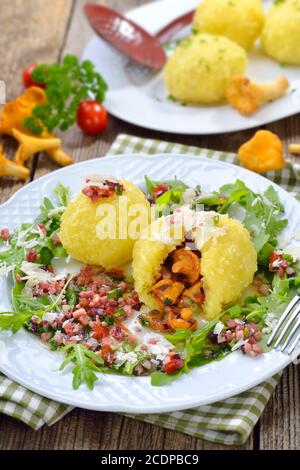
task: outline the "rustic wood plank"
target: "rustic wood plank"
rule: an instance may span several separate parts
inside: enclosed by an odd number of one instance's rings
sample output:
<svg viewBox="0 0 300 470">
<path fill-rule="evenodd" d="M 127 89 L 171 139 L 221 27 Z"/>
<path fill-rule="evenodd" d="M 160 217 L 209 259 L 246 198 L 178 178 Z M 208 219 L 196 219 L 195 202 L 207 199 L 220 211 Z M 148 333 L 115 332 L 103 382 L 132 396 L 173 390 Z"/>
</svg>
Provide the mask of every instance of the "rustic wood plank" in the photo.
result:
<svg viewBox="0 0 300 470">
<path fill-rule="evenodd" d="M 105 155 L 118 134 L 122 132 L 126 132 L 138 135 L 142 129 L 127 124 L 111 116 L 108 129 L 99 136 L 94 137 L 85 135 L 75 126 L 64 135 L 61 136 L 64 148 L 73 157 L 76 162 L 98 157 Z M 83 7 L 87 0 L 76 0 L 71 24 L 67 35 L 65 44 L 61 52 L 61 58 L 66 54 L 73 54 L 81 56 L 87 43 L 92 37 L 94 33 L 90 27 L 83 13 Z M 120 11 L 126 11 L 138 5 L 148 3 L 152 0 L 92 0 L 96 4 L 106 4 Z M 35 176 L 36 178 L 57 168 L 57 166 L 44 155 L 39 158 Z"/>
<path fill-rule="evenodd" d="M 1 435 L 0 450 L 15 449 L 24 450 L 54 449 L 61 450 L 133 450 L 137 449 L 144 450 L 193 450 L 211 449 L 216 450 L 253 449 L 251 439 L 246 446 L 238 447 L 227 447 L 213 444 L 176 432 L 166 430 L 128 418 L 124 419 L 118 414 L 94 412 L 86 410 L 75 409 L 51 428 L 44 427 L 38 431 L 31 430 L 24 424 L 4 415 L 0 415 L 0 431 Z"/>
<path fill-rule="evenodd" d="M 33 0 L 25 2 L 21 0 L 1 0 L 0 33 L 0 79 L 5 81 L 7 92 L 7 100 L 13 99 L 22 92 L 21 74 L 24 67 L 31 63 L 54 61 L 58 58 L 64 39 L 66 28 L 74 0 L 52 0 L 46 4 L 44 0 Z M 0 178 L 0 203 L 4 201 L 24 184 L 11 178 Z M 0 139 L 4 144 L 7 155 L 11 156 L 16 148 L 11 139 Z"/>
<path fill-rule="evenodd" d="M 269 403 L 260 421 L 260 448 L 267 450 L 285 449 L 294 450 L 298 450 L 300 446 L 300 402 L 299 398 L 300 382 L 300 371 L 299 366 L 291 365 L 285 371 L 282 379 L 277 389 Z"/>
<path fill-rule="evenodd" d="M 31 0 L 29 3 L 22 0 L 1 0 L 1 9 L 0 24 L 1 28 L 0 45 L 1 54 L 0 61 L 1 79 L 7 82 L 7 87 L 8 99 L 12 99 L 22 91 L 21 76 L 21 72 L 24 67 L 31 63 L 52 61 L 56 60 L 63 43 L 66 27 L 72 7 L 73 0 L 52 0 L 47 3 L 47 8 L 44 0 Z"/>
</svg>

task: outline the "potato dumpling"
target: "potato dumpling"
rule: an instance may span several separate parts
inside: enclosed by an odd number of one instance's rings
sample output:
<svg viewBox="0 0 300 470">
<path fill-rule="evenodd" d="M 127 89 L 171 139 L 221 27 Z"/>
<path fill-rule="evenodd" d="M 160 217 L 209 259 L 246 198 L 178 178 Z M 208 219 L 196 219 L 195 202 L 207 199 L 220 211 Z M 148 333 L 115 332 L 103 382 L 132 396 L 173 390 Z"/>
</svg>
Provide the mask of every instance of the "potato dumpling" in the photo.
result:
<svg viewBox="0 0 300 470">
<path fill-rule="evenodd" d="M 271 7 L 267 15 L 262 37 L 262 43 L 264 50 L 268 55 L 281 63 L 295 65 L 300 65 L 300 0 L 282 0 L 274 3 Z"/>
<path fill-rule="evenodd" d="M 127 236 L 129 226 L 137 220 L 138 214 L 133 216 L 129 214 L 130 209 L 137 204 L 144 209 L 144 228 L 149 221 L 150 206 L 143 192 L 132 183 L 121 179 L 120 182 L 123 186 L 123 190 L 121 195 L 115 192 L 109 197 L 93 198 L 92 192 L 89 197 L 82 191 L 71 201 L 63 215 L 61 224 L 60 237 L 62 243 L 67 252 L 75 259 L 87 264 L 94 265 L 100 265 L 107 269 L 116 268 L 128 262 L 132 259 L 132 252 L 135 241 L 136 240 Z M 116 221 L 116 239 L 109 238 L 104 239 L 103 235 L 99 236 L 99 223 L 106 215 L 99 213 L 99 209 L 105 209 L 104 204 L 109 204 L 114 212 L 111 219 Z M 119 206 L 119 198 L 127 196 L 127 214 L 123 205 Z M 126 234 L 124 239 L 120 239 L 120 235 L 118 222 L 121 220 L 122 231 Z M 105 233 L 105 226 L 103 229 Z"/>
<path fill-rule="evenodd" d="M 252 48 L 255 41 L 261 34 L 264 23 L 264 14 L 262 0 L 204 0 L 198 7 L 194 19 L 194 27 L 197 33 L 207 33 L 225 36 L 247 50 Z"/>
<path fill-rule="evenodd" d="M 150 309 L 160 311 L 164 309 L 169 309 L 169 318 L 167 327 L 173 324 L 183 327 L 182 321 L 186 321 L 193 329 L 194 325 L 194 319 L 188 317 L 187 307 L 198 305 L 198 311 L 208 320 L 218 317 L 221 313 L 225 305 L 232 303 L 238 299 L 246 287 L 250 286 L 257 268 L 257 255 L 248 231 L 244 228 L 240 222 L 214 212 L 194 212 L 189 209 L 180 222 L 172 222 L 172 216 L 164 217 L 153 223 L 135 244 L 133 255 L 133 275 L 135 283 L 135 287 L 140 299 Z M 179 233 L 175 236 L 163 236 L 170 224 L 175 224 L 171 229 Z M 170 312 L 173 308 L 176 318 L 170 317 Z M 183 316 L 181 316 L 181 307 L 183 307 Z M 185 298 L 189 304 L 183 303 Z M 157 317 L 154 322 L 157 326 Z"/>
<path fill-rule="evenodd" d="M 170 94 L 178 101 L 189 104 L 210 104 L 222 101 L 225 97 L 225 91 L 232 77 L 236 75 L 244 74 L 247 63 L 246 53 L 241 47 L 224 37 L 205 34 L 194 35 L 182 41 L 177 47 L 165 66 L 164 73 L 165 82 Z"/>
</svg>

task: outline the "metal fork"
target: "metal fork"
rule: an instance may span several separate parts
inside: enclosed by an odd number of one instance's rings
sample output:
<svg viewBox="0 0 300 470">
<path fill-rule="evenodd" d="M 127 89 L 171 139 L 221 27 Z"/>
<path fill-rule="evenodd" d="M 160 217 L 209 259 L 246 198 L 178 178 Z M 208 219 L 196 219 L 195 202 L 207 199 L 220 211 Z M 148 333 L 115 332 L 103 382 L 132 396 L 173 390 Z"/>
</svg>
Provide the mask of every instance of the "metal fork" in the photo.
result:
<svg viewBox="0 0 300 470">
<path fill-rule="evenodd" d="M 267 344 L 269 347 L 276 337 L 276 341 L 274 345 L 274 349 L 278 349 L 282 352 L 285 352 L 289 355 L 294 351 L 300 339 L 300 294 L 297 294 L 289 304 L 284 311 L 270 337 Z"/>
</svg>

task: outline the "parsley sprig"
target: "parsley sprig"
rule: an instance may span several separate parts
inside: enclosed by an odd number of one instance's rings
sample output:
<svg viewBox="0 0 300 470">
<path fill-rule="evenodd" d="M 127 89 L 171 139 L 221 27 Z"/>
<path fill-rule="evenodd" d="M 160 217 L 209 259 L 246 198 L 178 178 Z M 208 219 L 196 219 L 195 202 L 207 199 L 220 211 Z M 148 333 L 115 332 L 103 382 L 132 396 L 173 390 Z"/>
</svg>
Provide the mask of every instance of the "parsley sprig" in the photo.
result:
<svg viewBox="0 0 300 470">
<path fill-rule="evenodd" d="M 91 97 L 100 102 L 104 101 L 106 92 L 108 87 L 104 79 L 95 69 L 94 65 L 88 59 L 80 62 L 76 56 L 70 55 L 66 55 L 61 64 L 43 64 L 36 67 L 32 73 L 32 76 L 34 80 L 45 85 L 45 90 L 47 97 L 47 102 L 34 108 L 31 116 L 26 118 L 24 124 L 26 128 L 35 134 L 40 134 L 44 131 L 52 132 L 57 128 L 62 131 L 66 130 L 75 123 L 77 110 L 81 101 Z"/>
</svg>

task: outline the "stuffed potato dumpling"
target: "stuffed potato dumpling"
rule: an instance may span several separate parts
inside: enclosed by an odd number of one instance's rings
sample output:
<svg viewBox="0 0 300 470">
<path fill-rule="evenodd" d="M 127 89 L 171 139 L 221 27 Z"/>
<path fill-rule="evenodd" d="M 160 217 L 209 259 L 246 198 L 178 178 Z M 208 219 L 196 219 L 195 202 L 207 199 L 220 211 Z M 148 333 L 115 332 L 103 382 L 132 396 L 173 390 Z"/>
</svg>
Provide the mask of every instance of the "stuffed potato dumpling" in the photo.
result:
<svg viewBox="0 0 300 470">
<path fill-rule="evenodd" d="M 67 252 L 74 258 L 84 263 L 92 265 L 100 265 L 107 269 L 116 268 L 130 261 L 132 257 L 132 251 L 136 238 L 130 236 L 129 229 L 140 215 L 145 227 L 149 221 L 150 206 L 143 192 L 131 182 L 123 180 L 118 181 L 110 177 L 100 181 L 91 181 L 86 186 L 69 204 L 62 218 L 60 237 L 62 243 Z M 143 214 L 129 214 L 134 206 L 142 210 Z M 103 218 L 109 214 L 108 224 Z M 137 222 L 137 232 L 140 229 Z M 124 198 L 120 203 L 120 197 Z"/>
<path fill-rule="evenodd" d="M 218 317 L 221 313 L 225 305 L 232 303 L 238 299 L 246 287 L 250 285 L 257 269 L 257 255 L 250 238 L 249 232 L 237 221 L 213 212 L 195 212 L 185 208 L 183 217 L 179 217 L 180 210 L 175 215 L 161 218 L 154 222 L 142 235 L 135 245 L 133 253 L 133 275 L 135 283 L 135 288 L 141 300 L 150 309 L 154 311 L 146 318 L 154 328 L 162 331 L 170 329 L 185 328 L 193 329 L 196 325 L 195 314 L 200 313 L 208 320 Z"/>
</svg>

